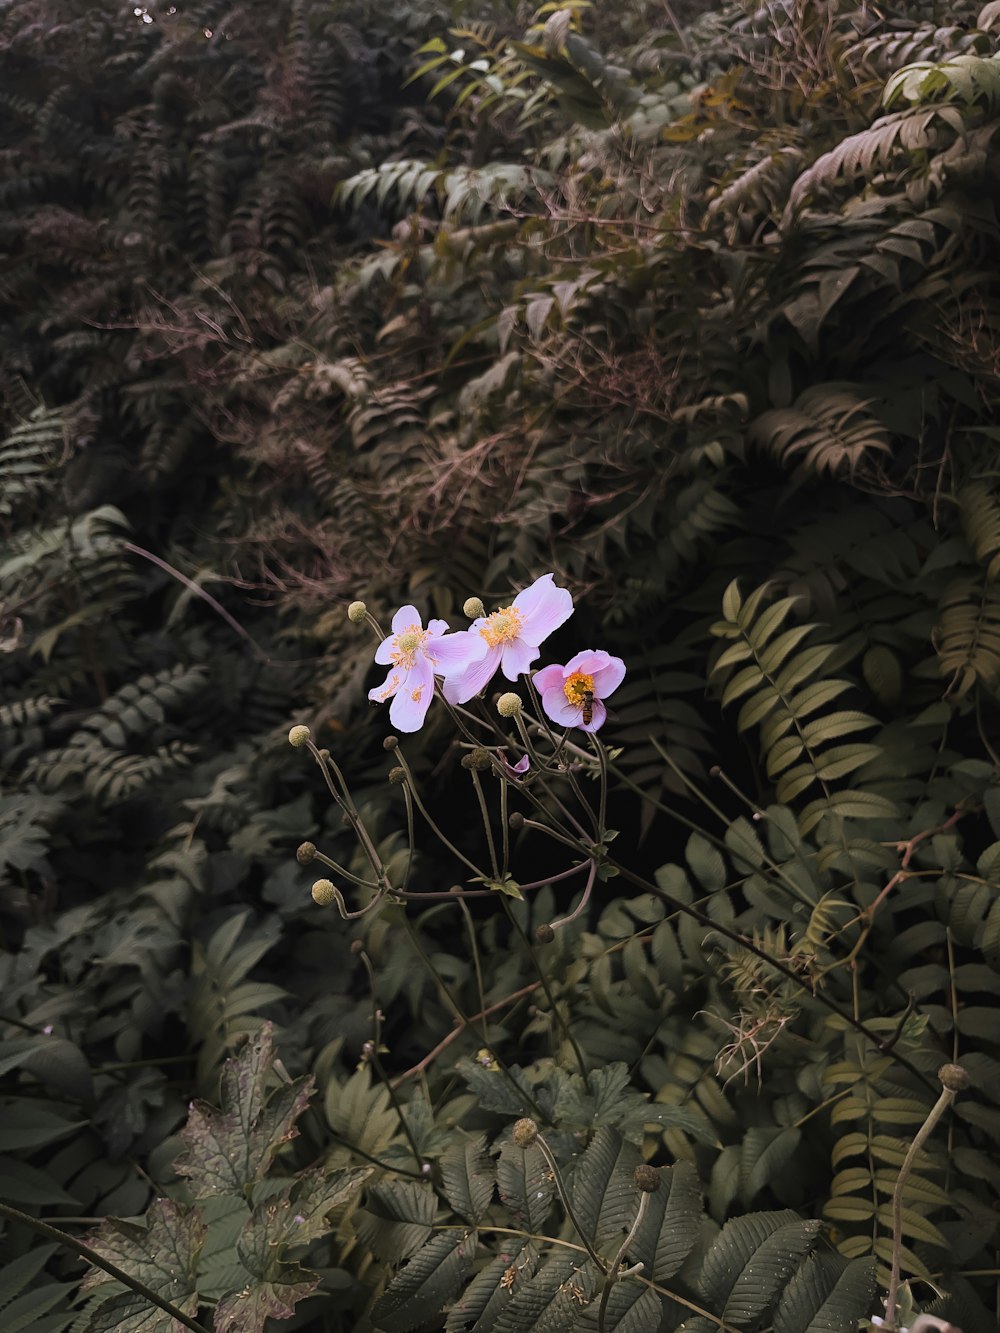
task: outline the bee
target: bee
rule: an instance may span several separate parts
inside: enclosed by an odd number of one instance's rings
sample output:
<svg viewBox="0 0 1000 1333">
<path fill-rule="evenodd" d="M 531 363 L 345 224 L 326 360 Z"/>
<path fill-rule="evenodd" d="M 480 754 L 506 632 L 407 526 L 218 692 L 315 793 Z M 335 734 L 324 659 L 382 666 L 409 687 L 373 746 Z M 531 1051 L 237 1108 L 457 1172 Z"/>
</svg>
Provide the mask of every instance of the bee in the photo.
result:
<svg viewBox="0 0 1000 1333">
<path fill-rule="evenodd" d="M 592 691 L 586 689 L 582 696 L 582 720 L 585 725 L 590 725 L 593 719 L 594 703 L 594 695 Z"/>
</svg>

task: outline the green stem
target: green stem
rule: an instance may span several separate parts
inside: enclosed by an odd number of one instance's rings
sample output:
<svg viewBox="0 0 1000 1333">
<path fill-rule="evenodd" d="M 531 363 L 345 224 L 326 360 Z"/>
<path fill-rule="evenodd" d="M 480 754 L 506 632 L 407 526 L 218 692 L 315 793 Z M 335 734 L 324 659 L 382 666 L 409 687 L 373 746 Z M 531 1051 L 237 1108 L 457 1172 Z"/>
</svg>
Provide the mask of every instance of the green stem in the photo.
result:
<svg viewBox="0 0 1000 1333">
<path fill-rule="evenodd" d="M 572 1032 L 571 1027 L 559 1008 L 550 987 L 549 982 L 529 937 L 516 918 L 509 900 L 504 896 L 503 905 L 512 928 L 518 933 L 528 953 L 549 1004 L 551 1012 L 573 1050 L 585 1087 L 588 1081 L 588 1070 L 581 1049 Z"/>
<path fill-rule="evenodd" d="M 539 1148 L 552 1174 L 556 1188 L 566 1214 L 581 1240 L 590 1257 L 602 1273 L 607 1273 L 606 1263 L 598 1254 L 582 1228 L 569 1200 L 562 1181 L 558 1165 L 542 1135 L 539 1131 L 534 1141 Z"/>
<path fill-rule="evenodd" d="M 902 1243 L 902 1223 L 903 1201 L 906 1182 L 918 1155 L 941 1117 L 955 1099 L 958 1088 L 946 1084 L 924 1122 L 912 1140 L 898 1174 L 893 1193 L 892 1206 L 893 1230 L 891 1271 L 886 1304 L 885 1324 L 890 1330 L 896 1327 L 896 1307 L 900 1278 Z M 961 1066 L 955 1065 L 950 1068 L 962 1072 Z M 949 1067 L 946 1066 L 941 1071 L 942 1076 Z"/>
<path fill-rule="evenodd" d="M 636 1217 L 610 1266 L 600 1300 L 597 1323 L 598 1333 L 605 1333 L 605 1323 L 607 1307 L 612 1290 L 619 1278 L 619 1270 L 633 1241 L 639 1230 L 649 1205 L 651 1192 L 643 1191 L 640 1196 Z M 645 1265 L 639 1265 L 640 1270 Z"/>
<path fill-rule="evenodd" d="M 482 1035 L 484 1046 L 489 1046 L 488 1019 L 485 1014 L 486 1006 L 484 983 L 479 949 L 475 930 L 475 926 L 471 913 L 466 904 L 460 897 L 459 902 L 460 909 L 466 929 L 475 971 L 480 1010 L 483 1015 L 482 1022 Z M 506 895 L 501 895 L 506 906 L 507 900 Z"/>
<path fill-rule="evenodd" d="M 485 878 L 480 868 L 460 851 L 443 832 L 433 819 L 424 804 L 416 788 L 413 773 L 401 749 L 397 748 L 396 753 L 404 770 L 413 799 L 418 809 L 438 840 L 479 879 Z"/>
<path fill-rule="evenodd" d="M 403 913 L 402 922 L 414 947 L 460 1025 L 466 1028 L 469 1024 L 469 1020 L 421 943 L 417 932 L 408 915 Z M 527 1102 L 536 1118 L 551 1124 L 549 1117 L 545 1116 L 532 1096 L 516 1082 L 505 1063 L 491 1046 L 487 1045 L 491 1056 L 514 1091 Z"/>
<path fill-rule="evenodd" d="M 477 797 L 487 842 L 493 878 L 498 881 L 500 875 L 495 842 L 488 807 L 478 773 L 473 767 L 469 771 Z"/>
<path fill-rule="evenodd" d="M 208 1329 L 196 1319 L 187 1315 L 175 1305 L 101 1255 L 89 1246 L 73 1237 L 5 1203 L 0 1202 L 0 1215 L 27 1226 L 38 1234 L 70 1250 L 122 1283 L 195 1333 L 209 1333 Z"/>
</svg>

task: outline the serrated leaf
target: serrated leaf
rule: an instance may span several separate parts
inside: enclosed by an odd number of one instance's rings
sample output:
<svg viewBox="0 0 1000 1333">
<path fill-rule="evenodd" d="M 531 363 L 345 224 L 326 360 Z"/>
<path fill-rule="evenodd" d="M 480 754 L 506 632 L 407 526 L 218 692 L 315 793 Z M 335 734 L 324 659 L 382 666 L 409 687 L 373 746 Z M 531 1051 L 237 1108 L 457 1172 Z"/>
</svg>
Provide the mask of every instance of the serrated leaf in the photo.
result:
<svg viewBox="0 0 1000 1333">
<path fill-rule="evenodd" d="M 367 1193 L 365 1207 L 357 1211 L 354 1217 L 354 1226 L 360 1239 L 379 1258 L 395 1264 L 413 1254 L 429 1237 L 436 1210 L 436 1197 L 430 1184 L 386 1179 L 374 1184 Z"/>
<path fill-rule="evenodd" d="M 533 1242 L 518 1242 L 512 1238 L 511 1247 L 502 1249 L 499 1255 L 478 1272 L 450 1308 L 446 1324 L 447 1333 L 463 1333 L 474 1320 L 475 1333 L 492 1333 L 501 1314 L 511 1302 L 518 1291 L 533 1276 L 538 1260 L 538 1252 Z"/>
<path fill-rule="evenodd" d="M 574 1210 L 583 1233 L 593 1239 L 599 1249 L 614 1239 L 619 1239 L 635 1220 L 639 1194 L 633 1179 L 634 1170 L 642 1159 L 638 1149 L 609 1127 L 605 1126 L 599 1129 L 574 1167 L 572 1189 Z"/>
<path fill-rule="evenodd" d="M 239 1055 L 226 1061 L 222 1073 L 220 1110 L 202 1102 L 193 1103 L 187 1123 L 181 1133 L 187 1149 L 173 1163 L 178 1174 L 190 1177 L 190 1189 L 196 1198 L 242 1193 L 264 1176 L 282 1145 L 297 1134 L 296 1122 L 307 1106 L 314 1083 L 311 1075 L 282 1085 L 268 1095 L 264 1087 L 274 1058 L 271 1024 L 264 1024 L 245 1044 Z"/>
<path fill-rule="evenodd" d="M 509 1140 L 502 1145 L 497 1165 L 497 1184 L 501 1201 L 512 1213 L 515 1224 L 532 1233 L 539 1231 L 551 1209 L 554 1190 L 552 1174 L 540 1149 L 534 1143 L 524 1151 Z"/>
<path fill-rule="evenodd" d="M 487 1068 L 466 1057 L 456 1062 L 456 1067 L 483 1108 L 518 1117 L 528 1115 L 534 1109 L 530 1087 L 524 1079 L 521 1069 L 516 1065 L 509 1066 L 506 1075 L 498 1069 Z"/>
<path fill-rule="evenodd" d="M 496 1175 L 494 1164 L 485 1151 L 485 1136 L 480 1136 L 475 1140 L 451 1144 L 441 1159 L 440 1167 L 444 1192 L 450 1206 L 457 1215 L 470 1222 L 482 1222 L 493 1194 Z"/>
<path fill-rule="evenodd" d="M 277 1193 L 257 1204 L 242 1228 L 236 1247 L 240 1259 L 250 1273 L 257 1277 L 275 1281 L 273 1267 L 285 1247 L 305 1245 L 329 1233 L 328 1214 L 362 1186 L 375 1168 L 338 1169 L 328 1175 L 319 1169 L 310 1170 Z"/>
<path fill-rule="evenodd" d="M 477 1242 L 475 1231 L 446 1231 L 433 1236 L 406 1264 L 394 1277 L 372 1311 L 373 1324 L 382 1333 L 406 1333 L 439 1312 L 454 1297 L 471 1266 Z"/>
<path fill-rule="evenodd" d="M 645 1264 L 645 1275 L 660 1283 L 668 1283 L 678 1272 L 701 1238 L 703 1207 L 701 1191 L 694 1167 L 688 1162 L 679 1162 L 660 1171 L 660 1187 L 650 1196 L 646 1213 L 630 1248 L 630 1254 Z"/>
<path fill-rule="evenodd" d="M 834 1254 L 814 1254 L 809 1256 L 792 1278 L 783 1292 L 774 1315 L 774 1333 L 841 1333 L 856 1326 L 870 1311 L 876 1288 L 876 1261 L 868 1257 L 845 1260 Z"/>
<path fill-rule="evenodd" d="M 296 1303 L 310 1294 L 320 1282 L 318 1276 L 304 1274 L 304 1270 L 293 1264 L 278 1266 L 274 1280 L 252 1282 L 239 1291 L 225 1296 L 215 1308 L 213 1319 L 214 1333 L 264 1333 L 268 1318 L 287 1319 L 293 1315 Z"/>
<path fill-rule="evenodd" d="M 145 1227 L 109 1217 L 87 1241 L 95 1252 L 169 1301 L 185 1314 L 192 1315 L 197 1311 L 196 1265 L 205 1237 L 205 1226 L 199 1210 L 165 1199 L 158 1199 L 148 1209 Z M 91 1324 L 90 1333 L 162 1333 L 174 1333 L 176 1321 L 169 1315 L 128 1291 L 129 1315 L 116 1315 L 114 1322 L 105 1322 L 105 1316 L 119 1298 L 98 1307 Z M 91 1267 L 80 1285 L 81 1293 L 86 1294 L 116 1280 L 101 1269 Z"/>
<path fill-rule="evenodd" d="M 581 1309 L 593 1296 L 597 1288 L 598 1275 L 594 1265 L 585 1255 L 569 1255 L 564 1251 L 553 1254 L 534 1276 L 515 1291 L 513 1298 L 497 1319 L 492 1333 L 557 1333 L 561 1330 L 573 1328 Z"/>
<path fill-rule="evenodd" d="M 727 1222 L 706 1256 L 699 1276 L 698 1287 L 711 1307 L 733 1320 L 754 1318 L 765 1310 L 770 1299 L 776 1293 L 784 1272 L 786 1281 L 800 1258 L 814 1242 L 819 1222 L 803 1222 L 791 1209 L 747 1214 Z"/>
</svg>

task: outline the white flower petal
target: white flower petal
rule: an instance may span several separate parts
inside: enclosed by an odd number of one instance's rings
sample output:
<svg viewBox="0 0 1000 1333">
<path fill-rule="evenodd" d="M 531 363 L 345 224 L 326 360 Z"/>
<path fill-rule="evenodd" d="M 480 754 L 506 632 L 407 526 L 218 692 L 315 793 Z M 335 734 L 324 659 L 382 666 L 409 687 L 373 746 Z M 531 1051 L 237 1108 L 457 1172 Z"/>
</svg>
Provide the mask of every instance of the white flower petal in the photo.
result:
<svg viewBox="0 0 1000 1333">
<path fill-rule="evenodd" d="M 452 704 L 463 704 L 484 689 L 495 673 L 500 663 L 501 652 L 499 648 L 490 648 L 482 659 L 473 663 L 461 674 L 446 679 L 443 688 L 444 697 Z"/>
<path fill-rule="evenodd" d="M 518 638 L 502 645 L 501 654 L 501 665 L 503 673 L 508 680 L 512 682 L 516 681 L 519 676 L 528 672 L 531 664 L 539 655 L 539 649 Z"/>
<path fill-rule="evenodd" d="M 395 667 L 388 674 L 383 685 L 369 690 L 368 696 L 371 701 L 382 703 L 391 697 L 405 684 L 408 673 L 405 669 Z"/>
<path fill-rule="evenodd" d="M 433 674 L 428 663 L 418 662 L 408 674 L 405 684 L 394 693 L 390 711 L 390 720 L 394 728 L 403 732 L 413 732 L 419 730 L 422 725 L 434 694 Z"/>
<path fill-rule="evenodd" d="M 554 586 L 553 575 L 547 574 L 542 576 L 515 598 L 513 605 L 523 618 L 519 635 L 520 639 L 536 648 L 544 639 L 567 620 L 574 610 L 572 597 L 568 590 Z"/>
<path fill-rule="evenodd" d="M 467 631 L 461 631 L 429 639 L 424 644 L 424 652 L 433 665 L 435 672 L 447 678 L 458 675 L 487 654 L 487 644 L 480 634 Z"/>
<path fill-rule="evenodd" d="M 399 609 L 394 615 L 391 624 L 394 636 L 400 634 L 412 627 L 422 628 L 422 619 L 420 614 L 414 606 L 407 604 Z"/>
</svg>

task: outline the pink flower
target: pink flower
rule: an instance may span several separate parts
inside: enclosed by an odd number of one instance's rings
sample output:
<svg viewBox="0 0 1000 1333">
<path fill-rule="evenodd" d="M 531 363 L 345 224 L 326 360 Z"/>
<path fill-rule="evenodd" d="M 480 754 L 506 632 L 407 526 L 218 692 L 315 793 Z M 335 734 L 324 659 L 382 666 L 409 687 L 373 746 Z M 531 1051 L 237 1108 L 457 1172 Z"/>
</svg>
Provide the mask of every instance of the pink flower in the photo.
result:
<svg viewBox="0 0 1000 1333">
<path fill-rule="evenodd" d="M 435 674 L 446 677 L 464 672 L 485 653 L 486 645 L 466 632 L 447 633 L 447 621 L 431 619 L 424 630 L 420 614 L 411 604 L 398 609 L 392 620 L 393 634 L 382 641 L 375 653 L 375 662 L 392 666 L 384 684 L 369 691 L 369 699 L 382 703 L 391 697 L 390 720 L 398 731 L 413 732 L 422 726 L 433 695 Z"/>
<path fill-rule="evenodd" d="M 526 754 L 514 764 L 510 763 L 507 758 L 505 749 L 501 746 L 496 752 L 497 759 L 503 773 L 509 780 L 517 780 L 530 769 L 530 757 Z"/>
<path fill-rule="evenodd" d="M 483 642 L 486 648 L 485 656 L 472 662 L 468 669 L 446 681 L 443 693 L 451 704 L 463 704 L 484 689 L 499 667 L 510 682 L 529 670 L 531 664 L 538 656 L 541 642 L 568 619 L 574 609 L 570 591 L 554 586 L 552 573 L 542 576 L 516 596 L 511 605 L 475 620 L 467 632 L 469 637 Z"/>
<path fill-rule="evenodd" d="M 577 727 L 588 732 L 596 732 L 606 720 L 607 711 L 602 701 L 614 692 L 624 679 L 626 671 L 624 662 L 602 650 L 587 649 L 578 653 L 563 666 L 550 665 L 533 674 L 533 683 L 541 695 L 543 709 L 551 720 L 562 727 Z"/>
</svg>

